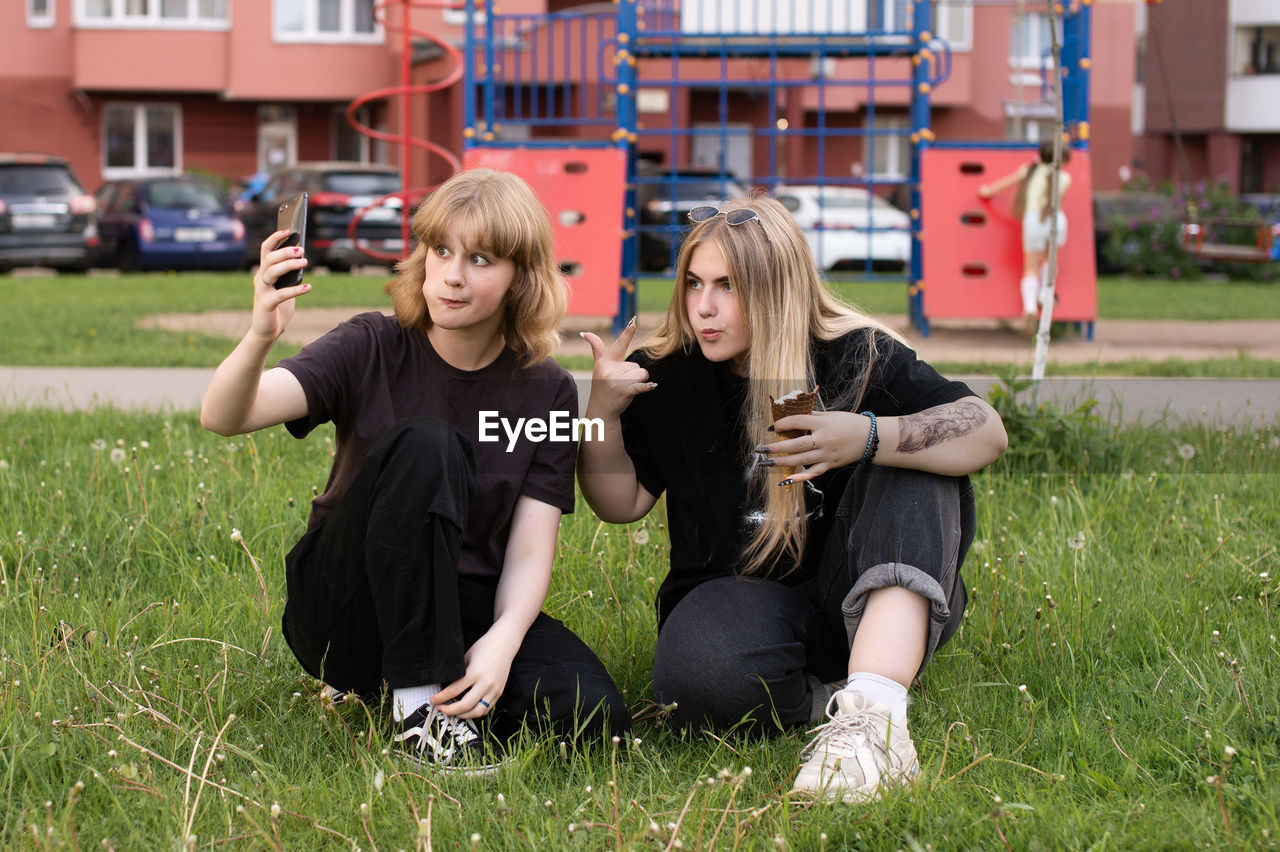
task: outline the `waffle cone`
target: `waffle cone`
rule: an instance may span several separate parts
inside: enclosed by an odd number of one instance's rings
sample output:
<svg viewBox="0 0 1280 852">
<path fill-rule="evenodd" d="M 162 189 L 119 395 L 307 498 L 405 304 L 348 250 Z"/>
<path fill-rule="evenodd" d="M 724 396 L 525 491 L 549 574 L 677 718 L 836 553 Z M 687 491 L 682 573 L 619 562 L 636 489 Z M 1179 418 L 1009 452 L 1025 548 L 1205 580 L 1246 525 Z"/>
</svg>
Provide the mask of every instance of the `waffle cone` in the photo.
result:
<svg viewBox="0 0 1280 852">
<path fill-rule="evenodd" d="M 812 413 L 818 396 L 818 388 L 811 391 L 802 391 L 784 400 L 775 400 L 772 396 L 770 397 L 773 420 L 776 421 L 787 416 Z M 780 439 L 788 439 L 798 437 L 805 434 L 805 430 L 778 430 L 776 433 Z"/>
</svg>

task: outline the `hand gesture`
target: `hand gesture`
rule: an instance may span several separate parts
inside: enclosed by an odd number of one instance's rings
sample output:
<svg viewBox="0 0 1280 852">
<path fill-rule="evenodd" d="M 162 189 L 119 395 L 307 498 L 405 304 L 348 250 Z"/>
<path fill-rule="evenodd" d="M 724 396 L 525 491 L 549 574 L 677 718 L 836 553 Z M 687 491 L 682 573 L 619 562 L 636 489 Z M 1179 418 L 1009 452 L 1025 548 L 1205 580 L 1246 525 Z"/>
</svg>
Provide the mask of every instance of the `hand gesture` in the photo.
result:
<svg viewBox="0 0 1280 852">
<path fill-rule="evenodd" d="M 513 658 L 519 646 L 510 647 L 508 643 L 492 629 L 477 640 L 466 652 L 464 658 L 466 670 L 463 676 L 449 684 L 430 700 L 445 714 L 467 719 L 476 719 L 488 714 L 504 692 Z"/>
<path fill-rule="evenodd" d="M 588 416 L 612 418 L 618 418 L 636 395 L 647 392 L 656 387 L 656 383 L 650 382 L 648 372 L 636 363 L 624 359 L 636 330 L 636 321 L 634 317 L 613 342 L 607 345 L 594 333 L 584 331 L 581 335 L 590 344 L 594 360 L 591 391 L 588 403 Z"/>
<path fill-rule="evenodd" d="M 273 342 L 284 332 L 295 311 L 294 298 L 311 290 L 311 285 L 307 283 L 275 290 L 275 282 L 286 273 L 306 267 L 308 263 L 300 247 L 292 246 L 279 247 L 282 240 L 288 236 L 289 230 L 279 230 L 269 235 L 263 242 L 260 251 L 260 264 L 254 279 L 254 301 L 251 327 L 253 332 L 263 338 Z"/>
</svg>

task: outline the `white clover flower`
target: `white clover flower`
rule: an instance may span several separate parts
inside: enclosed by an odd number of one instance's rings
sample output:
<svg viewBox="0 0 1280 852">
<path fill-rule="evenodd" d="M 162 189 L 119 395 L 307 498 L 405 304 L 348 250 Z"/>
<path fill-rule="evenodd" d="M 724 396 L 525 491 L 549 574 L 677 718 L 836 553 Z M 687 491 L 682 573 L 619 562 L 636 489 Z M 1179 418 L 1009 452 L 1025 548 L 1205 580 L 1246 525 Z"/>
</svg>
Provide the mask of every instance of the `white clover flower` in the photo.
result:
<svg viewBox="0 0 1280 852">
<path fill-rule="evenodd" d="M 1178 449 L 1178 455 L 1185 461 L 1190 461 L 1196 456 L 1196 449 L 1190 444 L 1181 444 Z"/>
<path fill-rule="evenodd" d="M 123 463 L 126 457 L 125 451 L 121 448 L 117 447 L 112 449 L 109 455 L 110 461 L 118 465 Z"/>
</svg>

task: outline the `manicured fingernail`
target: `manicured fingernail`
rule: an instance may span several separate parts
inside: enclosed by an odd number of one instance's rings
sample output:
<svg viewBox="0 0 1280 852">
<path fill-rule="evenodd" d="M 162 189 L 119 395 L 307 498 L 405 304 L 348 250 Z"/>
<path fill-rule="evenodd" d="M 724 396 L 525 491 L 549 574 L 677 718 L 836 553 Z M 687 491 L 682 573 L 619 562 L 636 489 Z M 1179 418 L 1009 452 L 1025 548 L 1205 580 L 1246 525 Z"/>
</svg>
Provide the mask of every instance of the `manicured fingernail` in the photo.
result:
<svg viewBox="0 0 1280 852">
<path fill-rule="evenodd" d="M 632 317 L 628 324 L 629 327 L 633 327 L 637 324 L 638 315 Z"/>
<path fill-rule="evenodd" d="M 761 459 L 760 465 L 765 466 L 774 466 L 777 464 L 776 460 L 771 458 Z"/>
<path fill-rule="evenodd" d="M 766 431 L 771 433 L 775 431 L 775 428 L 772 424 L 768 426 Z"/>
<path fill-rule="evenodd" d="M 793 479 L 790 478 L 783 480 L 779 483 L 779 487 L 787 487 L 793 485 L 794 483 Z"/>
<path fill-rule="evenodd" d="M 302 250 L 300 247 L 294 247 L 292 251 L 296 254 L 300 254 Z"/>
<path fill-rule="evenodd" d="M 771 447 L 767 445 L 760 445 L 755 448 L 755 452 L 759 454 L 765 455 L 769 455 L 772 451 Z"/>
<path fill-rule="evenodd" d="M 579 332 L 579 336 L 583 338 L 584 340 L 586 337 L 586 332 Z"/>
</svg>

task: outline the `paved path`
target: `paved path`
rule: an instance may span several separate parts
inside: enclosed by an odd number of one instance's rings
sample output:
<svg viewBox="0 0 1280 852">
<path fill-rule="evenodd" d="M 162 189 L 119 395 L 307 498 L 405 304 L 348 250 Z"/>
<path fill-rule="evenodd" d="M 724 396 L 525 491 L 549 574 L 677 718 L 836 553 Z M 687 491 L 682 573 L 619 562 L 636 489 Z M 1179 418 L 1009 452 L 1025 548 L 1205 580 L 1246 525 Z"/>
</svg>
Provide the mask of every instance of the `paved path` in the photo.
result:
<svg viewBox="0 0 1280 852">
<path fill-rule="evenodd" d="M 1042 382 L 1039 399 L 1066 407 L 1096 397 L 1104 415 L 1128 421 L 1152 422 L 1165 417 L 1179 420 L 1256 425 L 1280 423 L 1280 380 L 1222 379 L 1050 378 Z M 190 410 L 198 407 L 213 370 L 202 369 L 0 367 L 0 408 L 20 405 L 75 410 L 111 405 L 127 409 Z M 1241 354 L 1280 361 L 1280 321 L 1190 322 L 1099 321 L 1093 341 L 1076 336 L 1050 344 L 1050 359 L 1060 365 L 1082 365 L 1135 359 L 1145 360 L 1231 358 Z M 882 318 L 904 334 L 923 359 L 934 363 L 987 361 L 1016 364 L 1024 374 L 1030 373 L 1031 347 L 1014 332 L 989 321 L 938 325 L 927 339 L 915 334 L 901 315 Z M 146 323 L 159 327 L 233 336 L 243 333 L 248 316 L 241 311 L 149 317 Z M 309 342 L 360 308 L 300 309 L 286 337 L 297 343 Z M 607 327 L 597 320 L 570 318 L 559 354 L 589 356 L 589 348 L 576 332 L 589 328 L 607 336 Z M 989 376 L 957 376 L 984 396 L 996 380 Z M 639 322 L 641 334 L 659 324 L 659 315 L 642 315 Z M 583 402 L 589 393 L 589 374 L 576 373 Z"/>
<path fill-rule="evenodd" d="M 1187 421 L 1249 425 L 1280 424 L 1280 380 L 1146 379 L 1118 378 L 1097 379 L 1049 378 L 1041 384 L 1039 400 L 1069 407 L 1093 398 L 1099 400 L 1101 414 L 1128 422 L 1150 423 L 1166 418 Z M 212 374 L 212 369 L 0 367 L 0 409 L 17 405 L 69 410 L 89 410 L 104 406 L 158 411 L 197 409 Z M 956 376 L 983 396 L 997 380 L 989 376 Z M 575 373 L 584 404 L 589 392 L 589 374 Z"/>
</svg>

